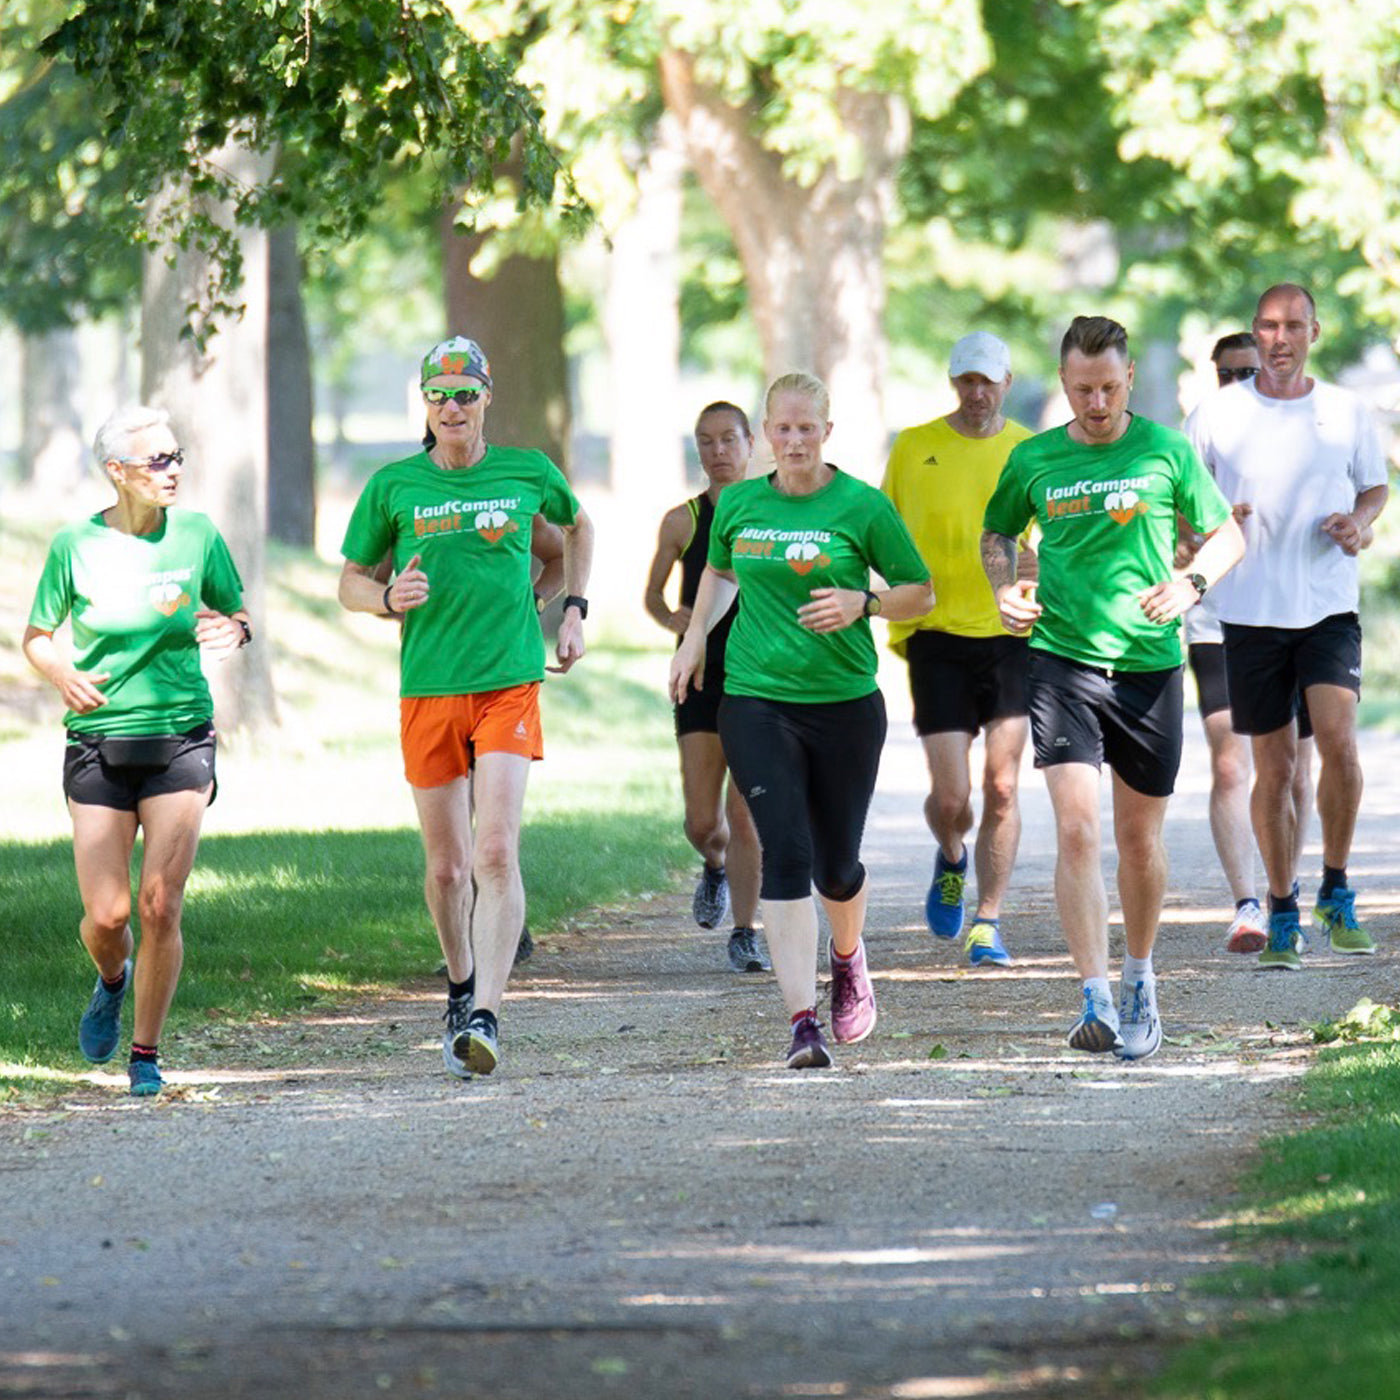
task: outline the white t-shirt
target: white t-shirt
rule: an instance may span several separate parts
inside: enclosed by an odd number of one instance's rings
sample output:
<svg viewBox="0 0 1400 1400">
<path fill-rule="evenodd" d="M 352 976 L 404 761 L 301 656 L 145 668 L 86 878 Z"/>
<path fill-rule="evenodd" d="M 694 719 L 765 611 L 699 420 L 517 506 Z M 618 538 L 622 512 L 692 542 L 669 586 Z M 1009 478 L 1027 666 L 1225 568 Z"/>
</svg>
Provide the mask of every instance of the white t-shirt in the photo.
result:
<svg viewBox="0 0 1400 1400">
<path fill-rule="evenodd" d="M 1356 612 L 1359 600 L 1358 563 L 1319 528 L 1328 515 L 1351 512 L 1359 493 L 1387 482 L 1387 464 L 1376 427 L 1366 406 L 1352 392 L 1318 380 L 1302 399 L 1273 399 L 1260 394 L 1252 380 L 1233 384 L 1207 397 L 1188 419 L 1185 431 L 1231 504 L 1249 503 L 1254 510 L 1243 522 L 1246 556 L 1213 589 L 1216 610 L 1223 622 L 1302 629 L 1335 614 Z"/>
<path fill-rule="evenodd" d="M 1218 613 L 1217 592 L 1213 589 L 1207 593 L 1206 597 L 1183 614 L 1183 643 L 1188 646 L 1203 644 L 1221 644 L 1223 636 Z"/>
</svg>

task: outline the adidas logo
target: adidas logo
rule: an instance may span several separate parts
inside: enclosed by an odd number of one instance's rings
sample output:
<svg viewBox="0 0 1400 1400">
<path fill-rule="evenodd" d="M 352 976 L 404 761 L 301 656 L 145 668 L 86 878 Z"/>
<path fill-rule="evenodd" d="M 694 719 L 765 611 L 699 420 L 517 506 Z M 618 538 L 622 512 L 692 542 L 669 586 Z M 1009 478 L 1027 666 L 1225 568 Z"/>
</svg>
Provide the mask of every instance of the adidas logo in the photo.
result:
<svg viewBox="0 0 1400 1400">
<path fill-rule="evenodd" d="M 924 459 L 924 465 L 938 465 L 938 460 L 935 454 L 931 454 Z"/>
</svg>

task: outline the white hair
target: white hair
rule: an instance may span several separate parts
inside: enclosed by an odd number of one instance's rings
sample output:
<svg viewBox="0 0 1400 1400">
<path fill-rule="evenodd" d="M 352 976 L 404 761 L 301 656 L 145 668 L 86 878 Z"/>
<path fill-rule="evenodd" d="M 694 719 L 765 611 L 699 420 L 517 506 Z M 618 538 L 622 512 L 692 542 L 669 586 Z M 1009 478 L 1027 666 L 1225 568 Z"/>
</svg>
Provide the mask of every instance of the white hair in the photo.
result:
<svg viewBox="0 0 1400 1400">
<path fill-rule="evenodd" d="M 112 460 L 125 460 L 129 455 L 131 441 L 138 434 L 154 427 L 163 426 L 169 424 L 169 414 L 164 410 L 137 404 L 119 408 L 110 415 L 97 431 L 93 446 L 94 455 L 99 468 Z"/>
</svg>

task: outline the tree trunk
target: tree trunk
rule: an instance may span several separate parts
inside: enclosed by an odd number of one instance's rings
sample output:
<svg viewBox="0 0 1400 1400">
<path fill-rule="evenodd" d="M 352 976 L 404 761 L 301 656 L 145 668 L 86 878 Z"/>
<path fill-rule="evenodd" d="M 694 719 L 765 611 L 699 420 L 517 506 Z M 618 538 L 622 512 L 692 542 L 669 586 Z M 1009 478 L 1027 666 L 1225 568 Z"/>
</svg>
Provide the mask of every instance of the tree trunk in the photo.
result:
<svg viewBox="0 0 1400 1400">
<path fill-rule="evenodd" d="M 469 336 L 480 343 L 491 364 L 493 388 L 486 429 L 488 439 L 505 445 L 542 449 L 565 473 L 569 473 L 571 424 L 567 361 L 564 349 L 565 316 L 557 253 L 542 257 L 513 254 L 506 256 L 488 279 L 473 274 L 472 263 L 492 235 L 461 232 L 454 223 L 456 202 L 444 209 L 440 221 L 448 334 Z"/>
<path fill-rule="evenodd" d="M 848 128 L 858 136 L 864 156 L 860 170 L 846 177 L 829 163 L 807 187 L 784 173 L 781 155 L 762 145 L 753 109 L 734 106 L 697 80 L 691 55 L 673 49 L 661 55 L 660 71 L 663 99 L 681 123 L 696 174 L 731 231 L 744 271 L 751 309 L 761 337 L 768 380 L 795 369 L 817 373 L 831 388 L 834 429 L 828 457 L 868 481 L 880 479 L 888 450 L 881 389 L 885 368 L 883 244 L 895 172 L 909 141 L 909 115 L 896 97 L 844 90 L 836 98 Z"/>
<path fill-rule="evenodd" d="M 87 451 L 83 439 L 81 416 L 76 397 L 80 368 L 77 330 L 65 328 L 20 338 L 20 388 L 21 434 L 19 462 L 21 480 L 30 483 L 56 502 L 71 494 L 87 470 Z"/>
<path fill-rule="evenodd" d="M 267 479 L 268 270 L 267 235 L 259 228 L 240 227 L 238 237 L 243 259 L 243 314 L 222 321 L 202 352 L 184 330 L 207 273 L 208 259 L 197 250 L 155 247 L 144 258 L 142 308 L 143 400 L 168 410 L 188 463 L 180 502 L 209 514 L 227 542 L 243 578 L 246 605 L 257 641 L 208 671 L 220 733 L 251 732 L 277 719 L 265 619 L 265 554 Z M 251 184 L 269 177 L 273 159 L 231 146 L 214 157 L 217 163 Z M 219 207 L 214 214 L 232 223 L 231 211 Z"/>
<path fill-rule="evenodd" d="M 302 295 L 302 268 L 295 225 L 286 225 L 268 232 L 269 274 L 268 332 L 268 533 L 271 538 L 293 546 L 313 547 L 315 540 L 315 450 L 313 436 L 313 391 L 309 339 Z"/>
<path fill-rule="evenodd" d="M 702 405 L 682 406 L 679 393 L 680 314 L 679 309 L 679 251 L 684 158 L 674 121 L 665 120 L 657 142 L 637 172 L 637 201 L 633 214 L 613 230 L 604 320 L 610 369 L 610 486 L 616 499 L 628 502 L 648 528 L 686 494 L 682 432 Z"/>
</svg>

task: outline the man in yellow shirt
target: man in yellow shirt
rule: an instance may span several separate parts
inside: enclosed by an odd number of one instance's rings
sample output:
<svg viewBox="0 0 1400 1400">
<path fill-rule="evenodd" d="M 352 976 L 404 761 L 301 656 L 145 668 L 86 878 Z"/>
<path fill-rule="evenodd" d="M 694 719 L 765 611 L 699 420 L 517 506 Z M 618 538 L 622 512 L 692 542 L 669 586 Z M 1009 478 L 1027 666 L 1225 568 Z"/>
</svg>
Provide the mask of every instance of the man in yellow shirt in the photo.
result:
<svg viewBox="0 0 1400 1400">
<path fill-rule="evenodd" d="M 908 662 L 916 731 L 923 742 L 931 780 L 924 815 L 939 845 L 925 911 L 931 932 L 951 940 L 962 934 L 968 862 L 965 840 L 974 823 L 970 758 L 973 738 L 984 732 L 983 813 L 973 850 L 978 904 L 963 946 L 971 965 L 1011 965 L 999 928 L 1000 908 L 1014 864 L 1021 828 L 1018 798 L 1019 768 L 1028 733 L 1025 687 L 1027 640 L 1005 631 L 982 565 L 980 547 L 984 510 L 1013 447 L 1032 433 L 1005 418 L 1001 409 L 1012 379 L 1008 346 L 991 333 L 978 331 L 961 338 L 952 350 L 949 373 L 959 407 L 945 417 L 900 432 L 893 445 L 883 485 L 907 525 L 933 575 L 936 603 L 928 614 L 911 622 L 889 624 L 890 646 Z M 1034 558 L 1022 537 L 1021 576 L 1033 576 Z"/>
</svg>

